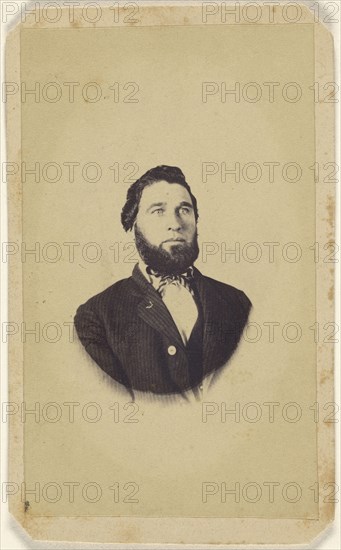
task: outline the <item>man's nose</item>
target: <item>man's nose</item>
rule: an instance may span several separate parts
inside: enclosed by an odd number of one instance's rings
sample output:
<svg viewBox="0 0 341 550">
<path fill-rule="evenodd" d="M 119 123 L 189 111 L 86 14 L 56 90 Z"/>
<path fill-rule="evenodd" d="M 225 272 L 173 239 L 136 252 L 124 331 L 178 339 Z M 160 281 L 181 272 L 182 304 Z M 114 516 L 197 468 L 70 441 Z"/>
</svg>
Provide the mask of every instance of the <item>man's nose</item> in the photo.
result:
<svg viewBox="0 0 341 550">
<path fill-rule="evenodd" d="M 168 230 L 177 230 L 181 229 L 182 226 L 180 217 L 175 211 L 174 213 L 170 214 L 167 220 L 168 228 Z"/>
</svg>

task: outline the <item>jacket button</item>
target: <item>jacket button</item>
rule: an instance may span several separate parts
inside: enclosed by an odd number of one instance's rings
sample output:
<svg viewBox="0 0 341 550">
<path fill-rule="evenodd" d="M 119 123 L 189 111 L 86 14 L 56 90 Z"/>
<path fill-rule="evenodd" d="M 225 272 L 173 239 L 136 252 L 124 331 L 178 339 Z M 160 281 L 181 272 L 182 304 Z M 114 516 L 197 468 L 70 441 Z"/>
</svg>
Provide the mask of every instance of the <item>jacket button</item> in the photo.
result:
<svg viewBox="0 0 341 550">
<path fill-rule="evenodd" d="M 177 350 L 175 346 L 171 345 L 168 348 L 168 354 L 172 356 L 176 354 Z"/>
</svg>

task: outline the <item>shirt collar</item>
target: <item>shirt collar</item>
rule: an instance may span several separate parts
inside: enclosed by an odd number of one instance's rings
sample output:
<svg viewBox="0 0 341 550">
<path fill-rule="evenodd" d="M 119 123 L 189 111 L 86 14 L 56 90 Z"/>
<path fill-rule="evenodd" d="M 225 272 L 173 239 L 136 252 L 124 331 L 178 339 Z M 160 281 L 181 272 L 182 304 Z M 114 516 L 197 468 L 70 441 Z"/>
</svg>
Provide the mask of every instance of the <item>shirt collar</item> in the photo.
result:
<svg viewBox="0 0 341 550">
<path fill-rule="evenodd" d="M 147 273 L 147 266 L 144 261 L 140 258 L 138 264 L 138 266 L 141 272 L 147 280 L 149 283 L 153 284 L 153 280 L 152 282 L 153 277 Z"/>
<path fill-rule="evenodd" d="M 153 287 L 157 289 L 159 285 L 159 278 L 149 273 L 148 274 L 147 267 L 148 267 L 142 259 L 140 257 L 138 264 L 138 266 L 141 272 L 146 279 Z M 193 277 L 194 271 L 194 270 L 193 266 L 191 266 L 187 269 L 190 270 Z"/>
</svg>

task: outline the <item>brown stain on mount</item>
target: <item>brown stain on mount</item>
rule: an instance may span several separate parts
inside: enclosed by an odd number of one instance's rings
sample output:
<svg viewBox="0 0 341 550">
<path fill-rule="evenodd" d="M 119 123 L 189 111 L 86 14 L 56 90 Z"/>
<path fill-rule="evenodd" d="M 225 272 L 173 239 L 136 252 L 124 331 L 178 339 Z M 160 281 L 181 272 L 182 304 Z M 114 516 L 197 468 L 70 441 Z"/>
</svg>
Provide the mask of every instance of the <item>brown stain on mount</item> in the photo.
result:
<svg viewBox="0 0 341 550">
<path fill-rule="evenodd" d="M 334 285 L 332 285 L 329 290 L 328 295 L 328 300 L 331 302 L 335 301 L 334 300 Z"/>
<path fill-rule="evenodd" d="M 331 378 L 331 373 L 325 370 L 321 373 L 320 380 L 320 384 L 323 384 Z"/>
<path fill-rule="evenodd" d="M 327 214 L 328 212 L 327 221 L 328 223 L 330 228 L 334 228 L 335 216 L 335 203 L 334 199 L 332 195 L 328 195 L 327 200 Z"/>
</svg>

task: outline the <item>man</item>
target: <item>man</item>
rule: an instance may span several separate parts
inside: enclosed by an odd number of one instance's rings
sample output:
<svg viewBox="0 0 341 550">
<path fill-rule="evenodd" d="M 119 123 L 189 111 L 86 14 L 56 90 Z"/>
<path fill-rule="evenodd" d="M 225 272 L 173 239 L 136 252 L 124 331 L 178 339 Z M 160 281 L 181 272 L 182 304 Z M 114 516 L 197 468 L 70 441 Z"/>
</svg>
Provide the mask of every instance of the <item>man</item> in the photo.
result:
<svg viewBox="0 0 341 550">
<path fill-rule="evenodd" d="M 191 389 L 197 393 L 204 379 L 225 365 L 237 347 L 252 304 L 243 292 L 231 286 L 202 275 L 193 265 L 198 256 L 197 225 L 198 215 L 197 202 L 181 170 L 177 167 L 159 166 L 148 171 L 129 188 L 121 219 L 124 229 L 134 231 L 136 247 L 140 257 L 131 277 L 117 282 L 79 307 L 75 319 L 75 326 L 80 340 L 88 353 L 105 372 L 128 389 L 133 397 L 135 390 L 160 394 L 182 394 Z"/>
</svg>

